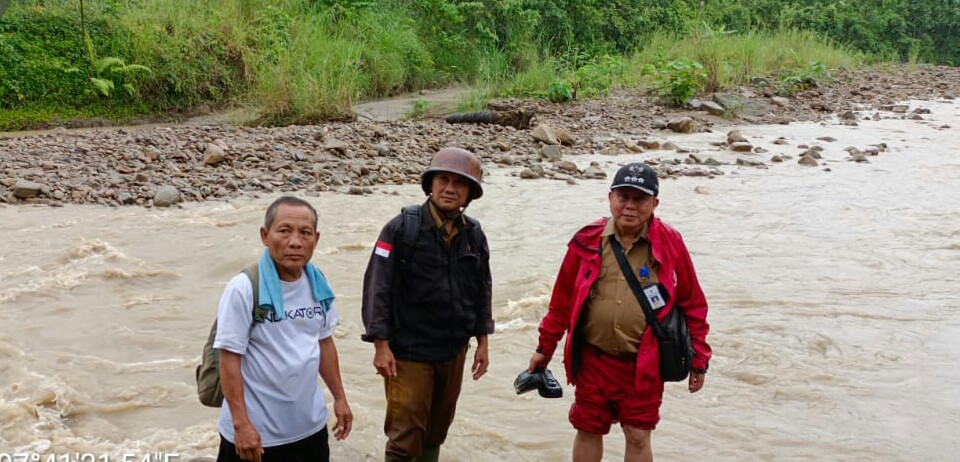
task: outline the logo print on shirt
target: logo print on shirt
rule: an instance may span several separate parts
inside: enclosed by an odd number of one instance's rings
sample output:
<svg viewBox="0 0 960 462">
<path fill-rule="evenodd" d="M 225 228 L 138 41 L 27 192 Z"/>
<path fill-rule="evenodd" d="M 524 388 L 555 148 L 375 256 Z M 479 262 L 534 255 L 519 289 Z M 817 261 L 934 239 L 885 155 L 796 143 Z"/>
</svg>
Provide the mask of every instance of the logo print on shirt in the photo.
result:
<svg viewBox="0 0 960 462">
<path fill-rule="evenodd" d="M 315 306 L 313 307 L 308 307 L 291 310 L 284 310 L 286 319 L 288 320 L 301 319 L 308 319 L 321 318 L 323 324 L 326 324 L 326 312 L 323 306 Z M 281 322 L 284 320 L 279 319 L 274 311 L 270 311 L 266 317 L 266 319 L 272 323 Z"/>
</svg>

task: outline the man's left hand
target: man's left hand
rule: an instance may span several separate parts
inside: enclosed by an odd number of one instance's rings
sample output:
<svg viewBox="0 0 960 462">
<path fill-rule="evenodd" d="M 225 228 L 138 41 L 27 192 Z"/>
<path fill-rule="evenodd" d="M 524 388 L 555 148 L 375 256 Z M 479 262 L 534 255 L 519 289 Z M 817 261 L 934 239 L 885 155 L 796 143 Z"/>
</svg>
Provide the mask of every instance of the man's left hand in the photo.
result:
<svg viewBox="0 0 960 462">
<path fill-rule="evenodd" d="M 343 440 L 349 435 L 352 429 L 353 415 L 348 403 L 345 399 L 341 400 L 336 400 L 334 403 L 334 413 L 337 420 L 333 430 L 333 435 L 336 440 Z"/>
<path fill-rule="evenodd" d="M 485 341 L 479 341 L 474 357 L 474 360 L 471 368 L 473 380 L 477 380 L 487 372 L 489 365 L 489 360 L 487 342 Z"/>
<path fill-rule="evenodd" d="M 705 379 L 705 373 L 691 372 L 689 378 L 689 383 L 688 388 L 691 393 L 695 393 L 699 391 L 703 387 Z"/>
</svg>

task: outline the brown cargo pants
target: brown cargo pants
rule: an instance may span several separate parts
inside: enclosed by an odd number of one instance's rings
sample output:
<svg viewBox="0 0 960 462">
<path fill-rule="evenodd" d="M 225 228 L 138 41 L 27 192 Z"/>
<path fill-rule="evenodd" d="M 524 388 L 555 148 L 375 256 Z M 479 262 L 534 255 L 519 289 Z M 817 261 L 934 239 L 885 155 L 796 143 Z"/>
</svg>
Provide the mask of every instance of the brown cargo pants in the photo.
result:
<svg viewBox="0 0 960 462">
<path fill-rule="evenodd" d="M 439 447 L 445 440 L 449 427 L 453 420 L 461 388 L 467 347 L 451 360 L 439 362 L 424 362 L 397 360 L 397 376 L 384 378 L 387 405 L 384 430 L 388 440 L 386 446 L 386 457 L 391 460 L 409 460 L 420 455 L 424 448 Z"/>
</svg>

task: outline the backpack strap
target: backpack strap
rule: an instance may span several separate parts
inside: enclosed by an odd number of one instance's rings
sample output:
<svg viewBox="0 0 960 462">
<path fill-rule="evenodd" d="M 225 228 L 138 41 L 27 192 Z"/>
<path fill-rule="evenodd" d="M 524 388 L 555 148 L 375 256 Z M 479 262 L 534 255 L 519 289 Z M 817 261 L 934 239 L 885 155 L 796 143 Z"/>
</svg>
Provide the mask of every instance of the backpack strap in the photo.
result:
<svg viewBox="0 0 960 462">
<path fill-rule="evenodd" d="M 196 369 L 196 377 L 198 398 L 203 405 L 211 407 L 221 407 L 224 399 L 220 383 L 219 366 L 220 351 L 213 347 L 217 332 L 218 321 L 216 318 L 213 323 L 202 353 L 201 362 Z M 259 307 L 259 268 L 257 262 L 241 270 L 251 282 L 253 290 L 253 305 L 252 316 L 254 321 L 250 328 L 250 333 L 256 324 L 264 322 L 267 311 Z"/>
<path fill-rule="evenodd" d="M 409 260 L 410 256 L 417 243 L 421 225 L 421 205 L 409 205 L 402 208 L 401 212 L 402 218 L 402 223 L 400 239 L 400 248 L 398 253 L 400 264 L 406 264 Z"/>
<path fill-rule="evenodd" d="M 253 305 L 252 314 L 254 324 L 264 322 L 267 311 L 259 306 L 259 261 L 246 267 L 242 271 L 248 278 L 252 284 L 253 292 L 252 307 Z"/>
<path fill-rule="evenodd" d="M 479 239 L 478 234 L 476 231 L 480 226 L 479 221 L 471 217 L 464 215 L 464 217 L 470 226 L 466 226 L 464 231 L 467 233 L 468 241 L 472 249 L 472 251 L 478 254 L 485 253 Z"/>
<path fill-rule="evenodd" d="M 398 255 L 400 264 L 406 264 L 417 244 L 421 225 L 421 205 L 409 205 L 402 208 L 401 212 L 402 218 L 402 222 L 399 234 L 400 234 Z M 470 226 L 465 227 L 465 231 L 470 245 L 477 254 L 484 251 L 480 244 L 479 239 L 475 231 L 480 225 L 479 221 L 471 217 L 464 215 Z"/>
</svg>

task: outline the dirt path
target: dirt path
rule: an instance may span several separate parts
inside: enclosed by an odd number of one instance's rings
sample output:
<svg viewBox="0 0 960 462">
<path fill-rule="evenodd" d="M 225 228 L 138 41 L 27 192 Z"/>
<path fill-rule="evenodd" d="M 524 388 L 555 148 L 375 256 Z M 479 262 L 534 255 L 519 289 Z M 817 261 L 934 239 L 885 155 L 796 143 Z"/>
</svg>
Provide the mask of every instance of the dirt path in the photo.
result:
<svg viewBox="0 0 960 462">
<path fill-rule="evenodd" d="M 362 102 L 352 106 L 359 122 L 376 122 L 403 121 L 413 112 L 416 102 L 422 102 L 426 115 L 435 117 L 455 112 L 460 101 L 472 91 L 470 87 L 459 86 L 437 90 L 429 90 L 387 98 Z M 242 125 L 256 117 L 256 110 L 243 108 L 236 108 L 192 116 L 179 121 L 167 122 L 149 122 L 124 125 L 115 125 L 106 119 L 92 119 L 76 123 L 84 126 L 0 132 L 0 138 L 16 138 L 35 137 L 53 133 L 81 133 L 104 130 L 117 130 L 144 129 L 174 127 L 217 126 Z"/>
<path fill-rule="evenodd" d="M 384 99 L 360 103 L 353 106 L 353 110 L 357 115 L 357 120 L 363 122 L 373 121 L 380 122 L 403 120 L 411 112 L 418 101 L 423 103 L 426 111 L 430 114 L 448 114 L 456 111 L 458 103 L 473 90 L 467 87 L 454 87 L 438 90 L 426 91 Z"/>
</svg>

